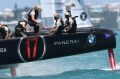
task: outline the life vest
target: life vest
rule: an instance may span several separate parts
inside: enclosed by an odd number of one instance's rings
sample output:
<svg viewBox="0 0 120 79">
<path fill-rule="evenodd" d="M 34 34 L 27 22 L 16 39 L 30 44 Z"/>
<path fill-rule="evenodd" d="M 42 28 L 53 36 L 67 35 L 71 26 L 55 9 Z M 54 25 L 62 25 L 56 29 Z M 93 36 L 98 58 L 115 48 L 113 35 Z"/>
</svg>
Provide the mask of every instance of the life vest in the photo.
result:
<svg viewBox="0 0 120 79">
<path fill-rule="evenodd" d="M 27 21 L 19 21 L 15 28 L 15 36 L 17 37 L 21 37 L 26 36 L 27 32 L 25 27 L 22 27 L 24 26 L 20 23 L 22 22 L 26 22 L 27 25 Z"/>
<path fill-rule="evenodd" d="M 71 33 L 75 33 L 77 28 L 77 24 L 75 18 L 71 17 L 73 21 L 72 27 L 71 30 L 70 28 L 68 32 Z M 70 26 L 70 22 L 71 21 L 67 20 L 65 22 L 65 27 L 66 27 Z"/>
<path fill-rule="evenodd" d="M 72 18 L 72 19 L 74 23 L 72 25 L 72 32 L 76 32 L 77 26 L 77 24 L 75 18 Z"/>
<path fill-rule="evenodd" d="M 4 28 L 0 28 L 0 39 L 5 39 L 5 38 L 7 34 L 6 30 Z M 1 25 L 8 28 L 8 32 L 10 33 L 10 29 L 5 25 Z"/>
<path fill-rule="evenodd" d="M 39 12 L 33 9 L 28 13 L 28 21 L 32 21 L 31 15 L 30 15 L 33 10 L 35 13 L 34 17 L 35 17 L 36 20 L 38 17 Z"/>
<path fill-rule="evenodd" d="M 20 32 L 24 31 L 24 29 L 22 25 L 20 23 L 24 21 L 20 21 L 18 24 L 17 26 L 16 24 L 15 30 L 16 32 Z"/>
</svg>

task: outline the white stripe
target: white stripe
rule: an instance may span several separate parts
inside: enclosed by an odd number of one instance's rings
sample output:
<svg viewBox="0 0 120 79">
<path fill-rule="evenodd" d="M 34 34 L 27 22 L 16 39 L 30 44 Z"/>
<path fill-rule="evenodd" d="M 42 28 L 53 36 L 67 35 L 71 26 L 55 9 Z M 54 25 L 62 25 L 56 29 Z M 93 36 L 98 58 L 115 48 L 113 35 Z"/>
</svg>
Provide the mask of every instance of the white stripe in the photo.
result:
<svg viewBox="0 0 120 79">
<path fill-rule="evenodd" d="M 46 52 L 46 43 L 44 37 L 45 36 L 39 36 L 42 38 L 44 47 L 43 53 L 41 57 L 40 56 L 40 60 L 45 56 Z"/>
<path fill-rule="evenodd" d="M 20 41 L 18 47 L 18 54 L 22 61 L 25 62 L 26 62 L 22 56 L 21 54 L 20 47 L 21 43 L 23 39 L 23 38 L 24 37 L 20 38 Z"/>
</svg>

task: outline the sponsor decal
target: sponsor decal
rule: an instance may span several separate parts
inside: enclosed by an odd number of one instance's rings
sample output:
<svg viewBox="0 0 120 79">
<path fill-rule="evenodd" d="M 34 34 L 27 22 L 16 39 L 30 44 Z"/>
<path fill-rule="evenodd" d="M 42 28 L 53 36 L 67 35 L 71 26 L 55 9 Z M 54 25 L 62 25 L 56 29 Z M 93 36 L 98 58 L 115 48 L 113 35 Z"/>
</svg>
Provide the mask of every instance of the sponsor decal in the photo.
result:
<svg viewBox="0 0 120 79">
<path fill-rule="evenodd" d="M 32 58 L 36 58 L 37 47 L 38 39 L 39 38 L 33 38 L 35 39 L 28 38 L 26 42 L 27 48 L 27 54 L 29 59 L 32 57 Z M 32 46 L 30 46 L 32 42 L 34 43 L 33 46 L 33 48 L 30 47 Z M 31 57 L 31 53 L 33 53 L 33 55 Z M 30 50 L 33 49 L 33 51 Z"/>
<path fill-rule="evenodd" d="M 89 46 L 93 46 L 96 42 L 96 36 L 93 34 L 89 34 L 87 38 L 87 43 Z"/>
<path fill-rule="evenodd" d="M 7 48 L 0 48 L 0 53 L 4 53 L 7 52 Z"/>
<path fill-rule="evenodd" d="M 111 36 L 111 34 L 107 34 L 106 32 L 105 37 L 106 38 L 112 37 Z"/>
<path fill-rule="evenodd" d="M 19 55 L 23 62 L 24 61 L 31 61 L 39 59 L 42 55 L 43 54 L 44 46 L 42 38 L 38 37 L 28 37 L 30 38 L 25 38 L 21 40 L 19 47 Z"/>
<path fill-rule="evenodd" d="M 56 41 L 55 40 L 54 45 L 60 46 L 58 45 L 66 45 L 77 44 L 81 41 L 79 40 L 65 40 L 61 41 Z"/>
<path fill-rule="evenodd" d="M 86 17 L 88 17 L 86 12 L 82 12 L 80 15 L 80 19 L 84 21 L 88 18 Z"/>
</svg>

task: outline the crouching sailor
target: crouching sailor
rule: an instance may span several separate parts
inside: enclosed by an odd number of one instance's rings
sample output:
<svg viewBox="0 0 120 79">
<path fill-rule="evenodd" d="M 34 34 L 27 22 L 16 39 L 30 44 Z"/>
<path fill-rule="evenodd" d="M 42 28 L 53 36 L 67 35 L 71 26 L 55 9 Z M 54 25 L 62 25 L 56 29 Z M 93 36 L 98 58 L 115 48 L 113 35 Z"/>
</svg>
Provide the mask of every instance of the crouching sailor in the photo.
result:
<svg viewBox="0 0 120 79">
<path fill-rule="evenodd" d="M 55 23 L 55 27 L 52 31 L 51 34 L 54 35 L 61 35 L 62 33 L 63 28 L 64 24 L 62 20 L 59 15 L 60 14 L 55 13 L 54 16 Z"/>
<path fill-rule="evenodd" d="M 26 33 L 27 33 L 26 29 L 27 21 L 19 21 L 15 28 L 15 37 L 23 37 L 27 36 Z"/>
</svg>

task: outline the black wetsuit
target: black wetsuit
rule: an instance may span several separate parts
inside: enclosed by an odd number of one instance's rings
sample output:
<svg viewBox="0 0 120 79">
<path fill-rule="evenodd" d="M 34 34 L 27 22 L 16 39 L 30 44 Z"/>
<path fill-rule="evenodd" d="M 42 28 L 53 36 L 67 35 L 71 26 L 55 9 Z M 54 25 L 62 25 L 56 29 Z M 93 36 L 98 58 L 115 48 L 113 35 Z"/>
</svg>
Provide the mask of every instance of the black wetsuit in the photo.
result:
<svg viewBox="0 0 120 79">
<path fill-rule="evenodd" d="M 39 12 L 35 10 L 32 9 L 28 14 L 28 21 L 29 25 L 34 27 L 34 32 L 37 33 L 39 32 L 39 24 L 33 21 L 30 14 L 33 10 L 35 12 L 35 16 L 34 14 L 35 20 L 39 17 L 38 16 Z"/>
<path fill-rule="evenodd" d="M 6 35 L 6 31 L 4 29 L 0 28 L 0 39 L 5 39 Z"/>
<path fill-rule="evenodd" d="M 55 35 L 61 35 L 62 33 L 62 31 L 64 27 L 64 23 L 61 18 L 60 21 L 61 25 L 58 27 L 59 28 L 52 33 Z M 55 26 L 57 26 L 57 20 L 55 23 Z"/>
<path fill-rule="evenodd" d="M 17 26 L 16 24 L 15 31 L 15 36 L 17 37 L 21 37 L 26 36 L 26 30 L 27 29 L 23 28 L 23 26 L 19 23 L 22 22 L 21 20 L 18 24 Z"/>
<path fill-rule="evenodd" d="M 77 28 L 77 24 L 75 18 L 72 18 L 73 21 L 72 28 L 71 28 L 66 32 L 71 33 L 75 33 Z M 65 23 L 65 27 L 71 26 L 70 25 L 70 24 L 69 20 L 66 20 Z"/>
</svg>

